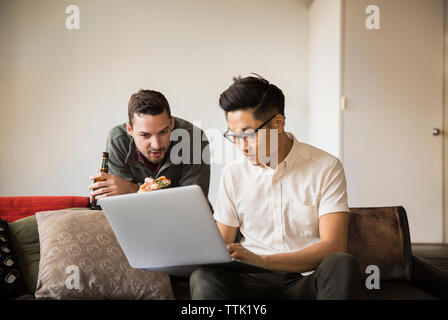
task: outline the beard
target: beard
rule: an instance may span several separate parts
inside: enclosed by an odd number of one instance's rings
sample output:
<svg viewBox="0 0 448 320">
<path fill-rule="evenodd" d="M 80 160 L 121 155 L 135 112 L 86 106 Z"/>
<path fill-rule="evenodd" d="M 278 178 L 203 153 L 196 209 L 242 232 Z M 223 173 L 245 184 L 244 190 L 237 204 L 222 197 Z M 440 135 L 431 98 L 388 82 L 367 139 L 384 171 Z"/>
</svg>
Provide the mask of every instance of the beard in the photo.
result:
<svg viewBox="0 0 448 320">
<path fill-rule="evenodd" d="M 164 148 L 163 148 L 156 150 L 152 150 L 148 151 L 146 157 L 150 162 L 154 164 L 158 164 L 165 160 L 166 153 L 166 149 Z"/>
</svg>

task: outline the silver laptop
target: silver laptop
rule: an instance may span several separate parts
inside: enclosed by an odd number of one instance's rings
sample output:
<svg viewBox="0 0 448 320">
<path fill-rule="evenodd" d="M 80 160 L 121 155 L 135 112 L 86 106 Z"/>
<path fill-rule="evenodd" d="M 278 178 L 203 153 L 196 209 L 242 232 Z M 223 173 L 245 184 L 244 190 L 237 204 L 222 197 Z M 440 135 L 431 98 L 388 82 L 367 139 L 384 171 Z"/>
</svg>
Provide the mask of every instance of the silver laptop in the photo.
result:
<svg viewBox="0 0 448 320">
<path fill-rule="evenodd" d="M 273 271 L 263 267 L 239 260 L 232 259 L 218 229 L 208 202 L 200 187 L 196 185 L 164 189 L 143 193 L 125 194 L 97 200 L 112 228 L 123 251 L 129 263 L 133 268 L 152 270 L 178 276 L 188 276 L 199 266 L 207 265 L 231 269 L 241 273 L 256 273 Z"/>
</svg>

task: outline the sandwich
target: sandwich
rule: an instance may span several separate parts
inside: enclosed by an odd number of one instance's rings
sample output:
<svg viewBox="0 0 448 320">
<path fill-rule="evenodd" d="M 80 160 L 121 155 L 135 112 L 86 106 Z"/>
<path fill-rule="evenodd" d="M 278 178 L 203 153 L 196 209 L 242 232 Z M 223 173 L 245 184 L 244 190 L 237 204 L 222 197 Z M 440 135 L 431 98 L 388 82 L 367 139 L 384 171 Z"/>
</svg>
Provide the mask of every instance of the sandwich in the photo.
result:
<svg viewBox="0 0 448 320">
<path fill-rule="evenodd" d="M 145 183 L 141 185 L 138 192 L 147 192 L 164 188 L 171 184 L 171 183 L 170 179 L 164 176 L 162 176 L 158 178 L 154 180 L 154 179 L 149 177 L 145 179 Z"/>
</svg>

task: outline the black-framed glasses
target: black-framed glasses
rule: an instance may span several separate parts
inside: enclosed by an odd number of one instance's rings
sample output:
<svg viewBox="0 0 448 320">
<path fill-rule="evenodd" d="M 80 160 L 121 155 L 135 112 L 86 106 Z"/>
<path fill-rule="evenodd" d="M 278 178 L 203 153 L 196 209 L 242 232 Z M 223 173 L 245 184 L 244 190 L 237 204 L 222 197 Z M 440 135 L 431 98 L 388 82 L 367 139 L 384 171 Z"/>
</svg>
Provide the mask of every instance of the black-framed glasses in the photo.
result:
<svg viewBox="0 0 448 320">
<path fill-rule="evenodd" d="M 242 141 L 247 142 L 254 142 L 256 139 L 256 135 L 259 130 L 260 129 L 272 120 L 277 114 L 275 114 L 272 116 L 259 126 L 255 129 L 248 129 L 242 133 L 240 134 L 235 134 L 231 132 L 228 130 L 223 134 L 224 138 L 225 138 L 232 143 L 235 144 Z"/>
</svg>

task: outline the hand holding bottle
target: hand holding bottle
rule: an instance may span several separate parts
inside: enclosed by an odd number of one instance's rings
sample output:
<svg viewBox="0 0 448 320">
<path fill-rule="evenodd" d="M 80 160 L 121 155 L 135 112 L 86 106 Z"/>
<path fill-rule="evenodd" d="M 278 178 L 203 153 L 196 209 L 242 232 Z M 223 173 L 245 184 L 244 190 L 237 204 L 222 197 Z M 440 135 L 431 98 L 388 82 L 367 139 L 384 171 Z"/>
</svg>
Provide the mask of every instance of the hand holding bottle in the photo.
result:
<svg viewBox="0 0 448 320">
<path fill-rule="evenodd" d="M 100 198 L 122 194 L 133 193 L 137 192 L 139 188 L 138 185 L 131 182 L 115 175 L 107 173 L 101 172 L 90 177 L 89 179 L 95 182 L 87 187 L 92 190 L 91 195 L 97 199 Z"/>
</svg>

